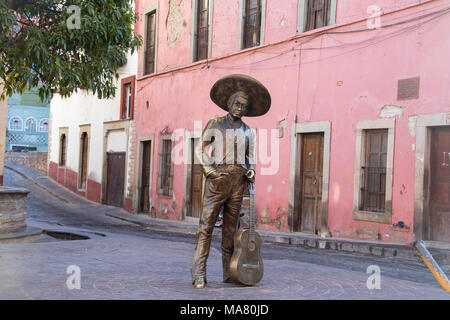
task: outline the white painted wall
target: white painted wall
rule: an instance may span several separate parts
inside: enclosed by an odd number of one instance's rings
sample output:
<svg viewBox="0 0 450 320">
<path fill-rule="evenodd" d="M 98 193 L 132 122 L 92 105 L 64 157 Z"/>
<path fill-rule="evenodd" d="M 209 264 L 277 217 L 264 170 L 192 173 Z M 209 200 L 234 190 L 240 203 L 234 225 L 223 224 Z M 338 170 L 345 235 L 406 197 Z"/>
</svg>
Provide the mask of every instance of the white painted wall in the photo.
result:
<svg viewBox="0 0 450 320">
<path fill-rule="evenodd" d="M 127 152 L 127 138 L 125 130 L 111 130 L 108 135 L 107 148 L 106 152 Z"/>
<path fill-rule="evenodd" d="M 115 98 L 109 99 L 104 99 L 100 100 L 95 96 L 89 93 L 84 90 L 80 90 L 67 99 L 62 99 L 60 95 L 56 94 L 52 100 L 50 109 L 52 121 L 51 130 L 49 137 L 51 140 L 51 149 L 49 155 L 50 162 L 58 163 L 59 155 L 59 128 L 68 126 L 67 157 L 66 167 L 78 173 L 79 166 L 80 144 L 80 125 L 91 125 L 90 129 L 88 163 L 88 177 L 98 183 L 102 183 L 103 157 L 103 123 L 110 121 L 120 120 L 120 101 L 121 91 L 120 89 L 121 79 L 137 74 L 138 60 L 137 54 L 128 55 L 127 64 L 119 69 L 119 78 L 116 84 L 117 89 Z M 120 148 L 126 151 L 128 142 L 126 137 L 115 142 L 115 144 L 123 144 Z"/>
</svg>

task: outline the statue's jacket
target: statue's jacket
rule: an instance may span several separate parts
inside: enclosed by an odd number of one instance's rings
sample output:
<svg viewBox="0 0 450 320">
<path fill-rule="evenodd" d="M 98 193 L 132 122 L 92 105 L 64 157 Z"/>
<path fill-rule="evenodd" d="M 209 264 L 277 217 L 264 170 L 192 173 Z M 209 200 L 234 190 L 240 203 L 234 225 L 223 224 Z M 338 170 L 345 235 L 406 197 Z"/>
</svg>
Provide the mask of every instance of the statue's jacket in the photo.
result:
<svg viewBox="0 0 450 320">
<path fill-rule="evenodd" d="M 211 172 L 216 171 L 219 166 L 237 166 L 242 167 L 245 171 L 250 170 L 254 170 L 254 163 L 255 135 L 254 131 L 242 121 L 240 128 L 235 128 L 228 116 L 217 117 L 210 120 L 204 129 L 199 143 L 195 146 L 195 161 L 200 164 L 205 175 L 208 176 Z"/>
</svg>

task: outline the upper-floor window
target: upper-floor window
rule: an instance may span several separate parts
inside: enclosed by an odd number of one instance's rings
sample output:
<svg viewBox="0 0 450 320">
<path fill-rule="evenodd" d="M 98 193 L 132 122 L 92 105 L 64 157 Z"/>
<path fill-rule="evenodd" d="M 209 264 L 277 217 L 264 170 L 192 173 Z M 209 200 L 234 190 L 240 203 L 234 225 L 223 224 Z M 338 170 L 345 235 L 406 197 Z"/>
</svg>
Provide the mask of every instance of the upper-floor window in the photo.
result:
<svg viewBox="0 0 450 320">
<path fill-rule="evenodd" d="M 134 76 L 122 79 L 121 91 L 121 104 L 120 119 L 133 119 L 134 115 L 134 110 L 135 88 L 135 75 Z"/>
<path fill-rule="evenodd" d="M 36 132 L 37 128 L 37 123 L 36 119 L 32 118 L 28 118 L 25 123 L 25 131 L 28 132 Z"/>
<path fill-rule="evenodd" d="M 42 119 L 40 120 L 39 131 L 42 132 L 48 132 L 49 130 L 49 120 L 47 119 Z"/>
<path fill-rule="evenodd" d="M 244 6 L 243 25 L 243 49 L 258 46 L 261 44 L 261 37 L 262 15 L 262 9 L 261 0 L 245 0 Z"/>
<path fill-rule="evenodd" d="M 328 23 L 330 12 L 330 8 L 331 0 L 308 0 L 307 16 L 306 23 L 305 31 L 319 28 L 328 25 Z"/>
<path fill-rule="evenodd" d="M 210 14 L 210 0 L 196 0 L 196 9 L 194 33 L 195 42 L 194 55 L 194 61 L 203 60 L 208 58 L 209 46 L 209 36 L 210 28 L 209 24 Z"/>
<path fill-rule="evenodd" d="M 298 31 L 300 33 L 312 30 L 326 26 L 331 25 L 335 23 L 336 7 L 336 0 L 299 0 L 300 12 Z"/>
<path fill-rule="evenodd" d="M 151 74 L 155 72 L 156 48 L 156 40 L 157 18 L 157 11 L 155 10 L 145 15 L 146 32 L 144 52 L 144 58 L 145 62 L 144 66 L 145 70 L 144 71 L 144 75 Z"/>
<path fill-rule="evenodd" d="M 23 122 L 21 118 L 19 117 L 12 117 L 9 122 L 9 129 L 11 130 L 18 131 L 22 131 L 23 129 Z"/>
</svg>

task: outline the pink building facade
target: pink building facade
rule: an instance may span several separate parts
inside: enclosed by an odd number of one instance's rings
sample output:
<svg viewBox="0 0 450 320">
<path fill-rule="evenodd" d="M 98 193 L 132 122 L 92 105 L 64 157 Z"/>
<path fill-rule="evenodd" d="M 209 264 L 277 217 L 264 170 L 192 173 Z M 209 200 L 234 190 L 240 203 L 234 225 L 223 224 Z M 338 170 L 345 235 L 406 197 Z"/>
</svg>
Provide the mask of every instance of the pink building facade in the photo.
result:
<svg viewBox="0 0 450 320">
<path fill-rule="evenodd" d="M 256 208 L 258 216 L 258 229 L 283 232 L 303 232 L 335 237 L 407 243 L 415 239 L 450 241 L 450 186 L 448 177 L 450 160 L 450 64 L 448 57 L 450 50 L 450 14 L 448 1 L 380 0 L 375 7 L 372 1 L 331 0 L 327 1 L 297 0 L 224 1 L 212 0 L 136 0 L 136 8 L 141 18 L 135 30 L 144 37 L 144 45 L 139 55 L 135 110 L 136 140 L 133 211 L 148 213 L 157 218 L 192 221 L 198 219 L 203 178 L 191 158 L 192 146 L 209 119 L 226 114 L 209 99 L 210 89 L 217 80 L 228 74 L 247 74 L 257 79 L 267 87 L 272 97 L 272 107 L 264 117 L 243 119 L 257 133 Z"/>
</svg>

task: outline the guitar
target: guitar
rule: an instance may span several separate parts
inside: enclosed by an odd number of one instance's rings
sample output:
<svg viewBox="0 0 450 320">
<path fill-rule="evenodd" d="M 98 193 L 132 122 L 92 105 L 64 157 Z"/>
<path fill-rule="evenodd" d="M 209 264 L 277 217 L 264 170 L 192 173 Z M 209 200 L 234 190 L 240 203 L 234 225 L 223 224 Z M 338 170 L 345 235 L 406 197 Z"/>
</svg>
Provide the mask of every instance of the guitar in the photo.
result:
<svg viewBox="0 0 450 320">
<path fill-rule="evenodd" d="M 236 282 L 250 286 L 255 285 L 261 281 L 263 277 L 264 269 L 263 262 L 260 254 L 260 250 L 262 242 L 260 235 L 255 231 L 256 219 L 256 215 L 254 203 L 254 198 L 255 192 L 254 187 L 254 183 L 250 182 L 249 184 L 250 200 L 250 229 L 242 230 L 237 231 L 234 237 L 234 249 L 230 264 L 230 270 L 232 279 Z"/>
</svg>

